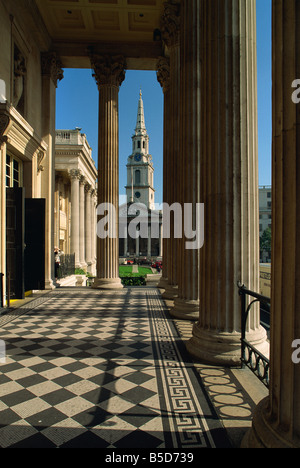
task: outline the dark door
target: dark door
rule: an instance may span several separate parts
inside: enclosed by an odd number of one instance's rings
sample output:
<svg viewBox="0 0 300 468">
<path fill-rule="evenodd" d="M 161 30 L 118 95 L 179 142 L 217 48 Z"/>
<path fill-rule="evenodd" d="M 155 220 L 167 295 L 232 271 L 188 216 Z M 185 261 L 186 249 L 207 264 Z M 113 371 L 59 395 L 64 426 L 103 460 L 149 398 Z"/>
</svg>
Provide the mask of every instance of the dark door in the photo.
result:
<svg viewBox="0 0 300 468">
<path fill-rule="evenodd" d="M 26 199 L 25 202 L 25 291 L 36 290 L 41 290 L 45 289 L 45 199 Z"/>
<path fill-rule="evenodd" d="M 10 278 L 10 295 L 11 299 L 23 299 L 25 295 L 24 282 L 24 189 L 17 187 L 15 188 L 7 188 L 6 191 L 6 276 Z"/>
</svg>

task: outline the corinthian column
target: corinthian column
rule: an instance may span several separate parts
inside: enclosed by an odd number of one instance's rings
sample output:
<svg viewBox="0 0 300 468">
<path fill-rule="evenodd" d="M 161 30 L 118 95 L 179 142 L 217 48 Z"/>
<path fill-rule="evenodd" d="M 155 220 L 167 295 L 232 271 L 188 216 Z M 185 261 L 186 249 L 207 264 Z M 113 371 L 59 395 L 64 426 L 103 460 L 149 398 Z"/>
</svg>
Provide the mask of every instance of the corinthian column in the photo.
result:
<svg viewBox="0 0 300 468">
<path fill-rule="evenodd" d="M 54 289 L 53 281 L 54 275 L 54 201 L 55 179 L 55 165 L 54 161 L 55 145 L 55 120 L 56 98 L 56 90 L 58 82 L 63 78 L 63 72 L 61 68 L 61 64 L 58 58 L 54 52 L 42 53 L 41 58 L 42 90 L 41 115 L 41 135 L 47 146 L 46 156 L 43 163 L 44 168 L 41 174 L 41 197 L 46 200 L 45 214 L 45 289 Z"/>
<path fill-rule="evenodd" d="M 84 190 L 85 184 L 85 180 L 84 176 L 80 176 L 80 183 L 79 206 L 79 241 L 79 245 L 80 259 L 79 257 L 81 268 L 85 269 L 87 265 L 86 263 L 85 246 L 85 238 L 86 234 L 85 225 L 85 213 L 86 209 L 85 202 L 85 195 Z"/>
<path fill-rule="evenodd" d="M 270 358 L 270 395 L 258 405 L 254 415 L 252 428 L 243 442 L 245 448 L 300 448 L 300 307 L 300 277 L 299 273 L 300 257 L 299 241 L 300 237 L 300 120 L 299 83 L 295 91 L 295 80 L 300 78 L 300 53 L 299 32 L 300 8 L 298 0 L 272 0 L 273 14 L 273 147 L 272 164 L 273 168 L 272 191 L 272 262 Z"/>
<path fill-rule="evenodd" d="M 203 23 L 194 26 L 201 30 L 203 35 L 202 54 L 201 98 L 203 117 L 202 122 L 201 153 L 201 200 L 204 204 L 205 215 L 204 230 L 204 245 L 201 251 L 200 282 L 200 305 L 199 320 L 193 329 L 193 336 L 188 344 L 189 352 L 198 359 L 218 365 L 240 365 L 241 335 L 240 300 L 237 287 L 239 281 L 252 290 L 259 291 L 258 167 L 257 139 L 256 46 L 255 42 L 256 34 L 255 0 L 214 0 L 188 0 L 183 3 L 191 5 L 185 14 L 198 14 L 197 10 L 202 6 Z M 260 325 L 259 308 L 253 308 L 248 324 L 247 339 L 264 353 L 266 347 L 266 332 Z M 192 39 L 196 33 L 194 29 L 185 34 Z"/>
<path fill-rule="evenodd" d="M 87 266 L 87 271 L 91 273 L 92 255 L 92 246 L 91 242 L 92 230 L 92 225 L 93 221 L 92 216 L 92 205 L 91 192 L 91 188 L 90 184 L 85 184 L 85 218 L 84 222 L 85 230 L 85 250 L 86 256 L 85 258 Z"/>
<path fill-rule="evenodd" d="M 71 253 L 75 255 L 75 264 L 76 268 L 80 268 L 80 206 L 80 171 L 75 169 L 70 171 L 71 185 Z"/>
<path fill-rule="evenodd" d="M 179 90 L 180 64 L 180 51 L 179 42 L 180 20 L 180 6 L 178 0 L 172 0 L 164 3 L 164 13 L 161 20 L 161 25 L 162 37 L 168 48 L 169 55 L 170 71 L 169 79 L 168 114 L 166 117 L 169 122 L 168 137 L 166 150 L 168 154 L 166 170 L 169 178 L 165 181 L 167 185 L 167 196 L 169 205 L 178 202 L 179 187 L 176 182 L 180 182 L 179 167 L 180 146 L 179 131 L 179 114 L 180 94 Z M 167 251 L 168 259 L 166 267 L 167 269 L 167 281 L 163 295 L 164 299 L 174 299 L 178 293 L 178 273 L 180 269 L 178 250 L 178 239 L 175 238 L 174 231 L 175 218 L 171 213 L 170 220 L 170 236 L 167 241 Z"/>
<path fill-rule="evenodd" d="M 169 168 L 170 159 L 169 156 L 169 150 L 170 130 L 169 132 L 170 124 L 169 118 L 170 112 L 170 66 L 169 59 L 162 57 L 158 60 L 157 67 L 157 78 L 162 88 L 164 95 L 164 108 L 163 149 L 163 203 L 170 203 L 169 187 L 172 182 L 170 177 Z M 172 261 L 170 250 L 170 243 L 168 237 L 163 237 L 162 241 L 163 245 L 163 263 L 162 276 L 159 284 L 159 288 L 166 289 L 168 282 L 169 265 Z"/>
<path fill-rule="evenodd" d="M 99 56 L 92 56 L 91 61 L 99 91 L 99 112 L 98 177 L 99 182 L 98 191 L 98 206 L 107 203 L 114 207 L 115 215 L 115 226 L 113 227 L 114 235 L 98 237 L 97 242 L 97 277 L 94 284 L 95 288 L 113 289 L 122 287 L 121 281 L 119 277 L 119 238 L 118 234 L 119 202 L 119 141 L 118 118 L 118 98 L 119 88 L 125 77 L 125 62 L 123 57 Z"/>
<path fill-rule="evenodd" d="M 178 174 L 176 188 L 179 193 L 179 200 L 182 210 L 181 226 L 184 226 L 184 204 L 189 204 L 194 220 L 196 215 L 196 204 L 200 202 L 200 182 L 199 178 L 200 156 L 200 128 L 201 123 L 200 102 L 200 60 L 201 40 L 200 36 L 201 6 L 200 2 L 187 1 L 182 3 L 181 12 L 181 25 L 180 48 L 177 40 L 171 51 L 171 73 L 180 91 L 176 90 L 180 119 L 178 131 L 180 138 L 178 142 L 179 148 L 179 156 L 177 164 Z M 177 275 L 178 287 L 178 295 L 174 301 L 174 306 L 170 311 L 172 316 L 183 319 L 196 319 L 199 315 L 199 255 L 200 249 L 196 247 L 191 249 L 186 249 L 186 240 L 183 233 L 182 238 L 177 240 L 176 244 L 177 254 L 176 259 L 178 271 Z M 192 218 L 190 222 L 192 228 Z"/>
</svg>

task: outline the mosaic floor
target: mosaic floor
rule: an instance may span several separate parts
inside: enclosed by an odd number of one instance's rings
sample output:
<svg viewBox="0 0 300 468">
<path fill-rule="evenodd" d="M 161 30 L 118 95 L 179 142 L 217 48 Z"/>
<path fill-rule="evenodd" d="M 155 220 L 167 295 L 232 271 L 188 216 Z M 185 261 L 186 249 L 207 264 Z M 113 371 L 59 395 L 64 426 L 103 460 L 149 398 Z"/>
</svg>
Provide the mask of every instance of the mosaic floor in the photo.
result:
<svg viewBox="0 0 300 468">
<path fill-rule="evenodd" d="M 119 291 L 104 292 L 85 288 L 60 288 L 22 307 L 14 317 L 4 316 L 0 318 L 0 339 L 5 345 L 6 357 L 0 365 L 0 448 L 139 448 L 166 449 L 217 448 L 229 446 L 225 432 L 208 399 L 182 341 L 156 288 L 130 288 Z"/>
</svg>

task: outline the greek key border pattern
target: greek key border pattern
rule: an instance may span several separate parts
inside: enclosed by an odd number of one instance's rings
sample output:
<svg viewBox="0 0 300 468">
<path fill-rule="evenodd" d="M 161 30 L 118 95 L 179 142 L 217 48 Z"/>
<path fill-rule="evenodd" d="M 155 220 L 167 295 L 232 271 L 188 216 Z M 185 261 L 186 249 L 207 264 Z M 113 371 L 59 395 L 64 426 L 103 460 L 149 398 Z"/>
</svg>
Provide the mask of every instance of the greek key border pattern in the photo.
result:
<svg viewBox="0 0 300 468">
<path fill-rule="evenodd" d="M 180 448 L 187 448 L 204 447 L 215 448 L 215 444 L 212 437 L 200 403 L 194 392 L 193 384 L 174 338 L 175 331 L 170 329 L 170 324 L 166 318 L 165 311 L 157 292 L 153 290 L 147 292 L 148 304 L 153 328 L 155 352 L 159 365 L 157 366 L 159 375 L 157 381 L 161 383 L 162 389 L 162 394 L 165 398 L 166 417 L 163 418 L 165 425 L 165 432 L 169 432 L 172 441 L 173 447 Z"/>
</svg>

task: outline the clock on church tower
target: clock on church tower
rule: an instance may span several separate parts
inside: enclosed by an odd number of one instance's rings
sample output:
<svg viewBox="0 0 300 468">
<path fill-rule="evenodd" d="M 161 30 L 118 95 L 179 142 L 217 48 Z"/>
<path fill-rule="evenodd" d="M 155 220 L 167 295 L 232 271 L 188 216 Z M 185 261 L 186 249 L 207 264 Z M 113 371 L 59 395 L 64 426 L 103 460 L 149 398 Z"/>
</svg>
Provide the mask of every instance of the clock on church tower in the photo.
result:
<svg viewBox="0 0 300 468">
<path fill-rule="evenodd" d="M 137 116 L 137 121 L 135 131 L 132 137 L 132 154 L 129 156 L 127 166 L 127 182 L 126 189 L 127 203 L 131 202 L 144 204 L 149 209 L 154 209 L 154 197 L 155 191 L 153 185 L 153 175 L 154 171 L 152 157 L 149 153 L 149 138 L 145 125 L 144 106 L 142 98 L 142 92 L 140 91 Z"/>
</svg>

